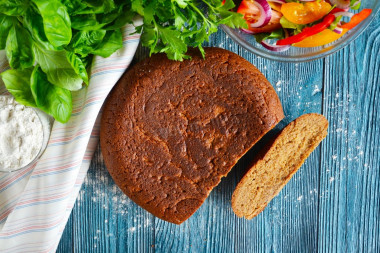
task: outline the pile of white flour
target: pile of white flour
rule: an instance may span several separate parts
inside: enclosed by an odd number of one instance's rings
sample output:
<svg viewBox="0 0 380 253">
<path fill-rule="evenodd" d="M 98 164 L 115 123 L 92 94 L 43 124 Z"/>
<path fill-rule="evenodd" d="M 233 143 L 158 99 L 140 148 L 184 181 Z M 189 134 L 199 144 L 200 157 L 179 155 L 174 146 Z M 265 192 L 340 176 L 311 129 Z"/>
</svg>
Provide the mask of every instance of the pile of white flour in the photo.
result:
<svg viewBox="0 0 380 253">
<path fill-rule="evenodd" d="M 0 96 L 0 171 L 11 171 L 19 168 L 25 166 L 35 159 L 41 149 L 44 139 L 44 135 L 43 126 L 36 112 L 31 108 L 26 107 L 15 102 L 13 98 L 9 96 Z"/>
</svg>

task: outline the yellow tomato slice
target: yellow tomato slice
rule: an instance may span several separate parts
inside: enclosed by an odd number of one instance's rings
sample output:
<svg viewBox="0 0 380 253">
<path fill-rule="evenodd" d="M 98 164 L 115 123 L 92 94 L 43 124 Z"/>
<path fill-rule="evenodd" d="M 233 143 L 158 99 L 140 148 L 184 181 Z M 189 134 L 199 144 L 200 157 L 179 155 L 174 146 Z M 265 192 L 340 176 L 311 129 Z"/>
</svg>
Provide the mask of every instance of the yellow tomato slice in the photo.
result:
<svg viewBox="0 0 380 253">
<path fill-rule="evenodd" d="M 272 9 L 273 10 L 280 12 L 281 12 L 281 6 L 282 4 L 277 3 L 268 1 L 268 3 Z"/>
<path fill-rule="evenodd" d="M 298 3 L 294 2 L 286 3 L 282 4 L 281 11 L 285 18 L 292 22 L 296 24 L 308 24 L 316 21 L 322 18 L 331 10 L 332 6 L 328 3 L 324 1 L 313 1 L 315 2 Z"/>
<path fill-rule="evenodd" d="M 338 39 L 344 35 L 348 30 L 343 28 L 343 32 L 340 34 L 334 32 L 329 29 L 326 29 L 321 32 L 317 34 L 311 36 L 299 42 L 292 44 L 292 46 L 299 47 L 316 47 L 328 44 Z"/>
</svg>

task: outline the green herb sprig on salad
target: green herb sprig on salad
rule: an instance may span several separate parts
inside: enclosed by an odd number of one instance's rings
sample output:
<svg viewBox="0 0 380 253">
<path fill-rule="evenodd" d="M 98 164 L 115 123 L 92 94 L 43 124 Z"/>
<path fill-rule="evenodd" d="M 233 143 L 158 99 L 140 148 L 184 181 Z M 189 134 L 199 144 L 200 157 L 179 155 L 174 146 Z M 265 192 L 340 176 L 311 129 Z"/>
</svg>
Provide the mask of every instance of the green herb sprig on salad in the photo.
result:
<svg viewBox="0 0 380 253">
<path fill-rule="evenodd" d="M 232 0 L 227 0 L 223 3 L 219 0 L 68 0 L 0 0 L 0 50 L 5 50 L 8 61 L 11 68 L 0 74 L 7 89 L 19 103 L 41 109 L 63 123 L 67 122 L 70 118 L 72 110 L 72 93 L 82 88 L 83 84 L 88 85 L 90 78 L 87 71 L 90 66 L 94 55 L 108 57 L 123 46 L 121 29 L 125 24 L 130 23 L 137 14 L 143 17 L 143 25 L 136 27 L 137 31 L 142 33 L 141 41 L 142 45 L 149 48 L 151 53 L 165 52 L 170 59 L 181 60 L 188 58 L 186 54 L 188 47 L 197 47 L 204 54 L 202 43 L 208 40 L 209 36 L 217 31 L 218 25 L 223 24 L 233 27 L 246 27 L 246 23 L 241 14 L 229 11 L 235 6 Z"/>
</svg>

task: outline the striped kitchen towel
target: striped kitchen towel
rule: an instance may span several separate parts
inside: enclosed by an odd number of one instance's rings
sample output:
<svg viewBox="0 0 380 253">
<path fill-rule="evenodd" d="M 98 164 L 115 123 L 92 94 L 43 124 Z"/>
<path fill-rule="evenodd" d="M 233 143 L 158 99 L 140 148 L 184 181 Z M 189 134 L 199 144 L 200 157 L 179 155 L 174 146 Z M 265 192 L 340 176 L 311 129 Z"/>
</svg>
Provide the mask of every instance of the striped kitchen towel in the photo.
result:
<svg viewBox="0 0 380 253">
<path fill-rule="evenodd" d="M 39 160 L 26 169 L 11 173 L 0 173 L 0 252 L 55 252 L 81 186 L 90 164 L 91 159 L 98 143 L 99 129 L 99 119 L 98 114 L 107 95 L 129 65 L 133 58 L 138 45 L 140 36 L 134 33 L 134 25 L 127 25 L 124 30 L 123 42 L 125 47 L 106 59 L 99 57 L 95 58 L 91 71 L 91 78 L 89 86 L 73 94 L 73 113 L 69 122 L 65 124 L 54 122 L 50 139 L 46 150 Z M 8 68 L 3 54 L 0 58 L 0 72 Z M 0 82 L 0 94 L 6 91 Z"/>
</svg>

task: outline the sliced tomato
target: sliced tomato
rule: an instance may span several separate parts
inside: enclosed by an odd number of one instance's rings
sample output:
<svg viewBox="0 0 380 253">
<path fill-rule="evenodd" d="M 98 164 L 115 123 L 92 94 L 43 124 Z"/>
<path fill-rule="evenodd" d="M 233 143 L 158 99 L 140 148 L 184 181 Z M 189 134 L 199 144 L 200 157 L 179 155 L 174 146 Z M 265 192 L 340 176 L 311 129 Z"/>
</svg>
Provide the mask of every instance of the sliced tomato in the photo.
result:
<svg viewBox="0 0 380 253">
<path fill-rule="evenodd" d="M 249 23 L 247 24 L 256 22 L 260 14 L 260 10 L 259 9 L 253 2 L 254 1 L 244 0 L 243 0 L 239 6 L 237 12 L 243 15 L 244 15 L 244 19 Z"/>
<path fill-rule="evenodd" d="M 292 46 L 305 48 L 306 47 L 316 47 L 328 44 L 338 39 L 344 35 L 348 30 L 346 29 L 345 28 L 341 34 L 334 32 L 329 29 L 326 29 L 321 32 L 317 34 L 310 36 L 303 40 L 299 42 L 293 44 Z"/>
<path fill-rule="evenodd" d="M 345 29 L 351 29 L 358 25 L 360 23 L 369 16 L 372 12 L 372 10 L 370 9 L 363 9 L 362 11 L 354 15 L 348 23 L 342 25 L 341 27 Z"/>
<path fill-rule="evenodd" d="M 255 28 L 251 27 L 251 24 L 256 22 L 260 14 L 260 11 L 255 4 L 252 3 L 252 1 L 242 1 L 237 11 L 239 13 L 243 14 L 244 18 L 247 22 L 249 30 L 255 33 L 270 32 L 271 32 L 280 28 L 281 28 L 280 20 L 282 16 L 283 15 L 279 12 L 272 9 L 272 15 L 270 20 L 268 24 L 262 27 Z"/>
<path fill-rule="evenodd" d="M 282 4 L 268 1 L 268 3 L 272 9 L 273 10 L 280 12 L 281 12 L 281 8 Z"/>
<path fill-rule="evenodd" d="M 255 33 L 261 33 L 266 32 L 264 33 L 269 33 L 273 31 L 281 28 L 280 20 L 282 16 L 282 14 L 281 13 L 274 10 L 272 10 L 272 15 L 270 20 L 268 24 L 262 27 L 257 28 L 253 28 L 249 26 L 249 31 L 250 30 Z M 249 23 L 247 24 L 249 25 Z"/>
<path fill-rule="evenodd" d="M 308 24 L 316 21 L 322 18 L 327 14 L 328 14 L 332 7 L 330 4 L 324 1 L 316 1 L 312 2 L 301 3 L 291 2 L 282 4 L 281 8 L 281 12 L 285 17 L 287 19 L 292 22 L 296 24 Z"/>
<path fill-rule="evenodd" d="M 258 28 L 250 28 L 249 30 L 256 34 L 257 33 L 269 33 L 281 28 L 281 24 L 277 23 L 273 24 L 269 24 L 265 26 Z"/>
</svg>

